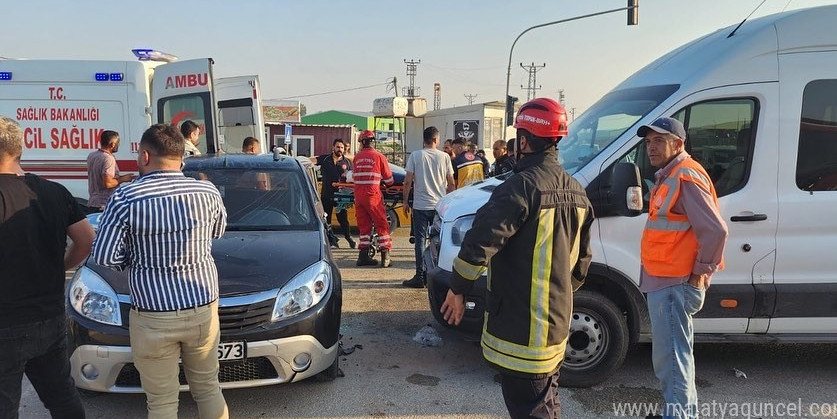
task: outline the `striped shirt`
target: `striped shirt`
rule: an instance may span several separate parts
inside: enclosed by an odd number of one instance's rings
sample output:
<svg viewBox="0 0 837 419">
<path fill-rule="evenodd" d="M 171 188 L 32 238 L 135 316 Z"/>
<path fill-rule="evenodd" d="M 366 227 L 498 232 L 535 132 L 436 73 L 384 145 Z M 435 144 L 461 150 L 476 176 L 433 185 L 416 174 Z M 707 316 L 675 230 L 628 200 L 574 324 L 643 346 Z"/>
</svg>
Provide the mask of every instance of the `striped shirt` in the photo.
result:
<svg viewBox="0 0 837 419">
<path fill-rule="evenodd" d="M 211 252 L 212 240 L 222 236 L 226 227 L 226 213 L 221 196 L 213 184 L 186 177 L 179 171 L 158 171 L 143 175 L 132 183 L 121 185 L 112 195 L 102 215 L 92 257 L 97 264 L 118 270 L 127 268 L 129 272 L 129 287 L 133 303 L 138 308 L 156 311 L 169 311 L 205 305 L 218 299 L 218 274 Z"/>
</svg>

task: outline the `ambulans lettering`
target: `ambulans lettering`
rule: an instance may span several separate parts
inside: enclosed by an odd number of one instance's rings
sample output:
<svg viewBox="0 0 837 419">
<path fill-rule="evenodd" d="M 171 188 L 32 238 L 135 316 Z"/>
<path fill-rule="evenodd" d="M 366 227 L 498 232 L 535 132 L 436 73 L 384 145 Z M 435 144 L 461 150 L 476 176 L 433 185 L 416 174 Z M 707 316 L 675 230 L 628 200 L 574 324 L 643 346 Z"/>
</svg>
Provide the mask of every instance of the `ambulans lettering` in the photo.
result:
<svg viewBox="0 0 837 419">
<path fill-rule="evenodd" d="M 98 140 L 104 129 L 91 128 L 85 129 L 74 126 L 70 128 L 51 128 L 50 135 L 51 140 L 50 144 L 53 149 L 88 149 L 92 150 L 98 148 Z"/>
<path fill-rule="evenodd" d="M 47 120 L 60 121 L 99 121 L 100 115 L 100 110 L 94 107 L 86 108 L 39 108 L 30 107 L 26 108 L 17 108 L 16 113 L 17 121 L 43 121 Z"/>
<path fill-rule="evenodd" d="M 50 100 L 65 100 L 66 98 L 63 93 L 63 88 L 61 87 L 48 87 L 49 95 Z"/>
<path fill-rule="evenodd" d="M 201 74 L 191 74 L 172 76 L 167 77 L 165 89 L 175 89 L 208 85 L 208 73 L 203 73 Z"/>
<path fill-rule="evenodd" d="M 73 108 L 52 108 L 50 111 L 50 119 L 57 121 L 97 121 L 99 117 L 99 110 L 96 108 L 79 109 Z"/>
<path fill-rule="evenodd" d="M 23 121 L 27 120 L 34 121 L 47 120 L 47 116 L 48 108 L 36 108 L 30 107 L 28 108 L 18 108 L 16 111 L 16 117 L 18 121 Z"/>
</svg>

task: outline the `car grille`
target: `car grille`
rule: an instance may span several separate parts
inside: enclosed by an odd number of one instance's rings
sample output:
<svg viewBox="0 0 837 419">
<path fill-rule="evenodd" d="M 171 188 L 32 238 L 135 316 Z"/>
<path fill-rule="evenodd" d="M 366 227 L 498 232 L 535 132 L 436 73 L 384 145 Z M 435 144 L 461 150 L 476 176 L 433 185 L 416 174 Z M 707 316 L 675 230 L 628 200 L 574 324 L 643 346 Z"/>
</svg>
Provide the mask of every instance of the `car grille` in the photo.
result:
<svg viewBox="0 0 837 419">
<path fill-rule="evenodd" d="M 269 360 L 263 356 L 239 361 L 229 361 L 220 363 L 219 374 L 219 382 L 223 383 L 255 380 L 264 379 L 274 379 L 278 377 L 278 373 Z M 139 373 L 133 363 L 128 363 L 123 367 L 118 376 L 115 383 L 116 387 L 139 387 L 141 386 Z M 179 381 L 182 386 L 188 384 L 181 364 L 179 374 Z"/>
<path fill-rule="evenodd" d="M 256 327 L 269 322 L 273 311 L 274 300 L 271 299 L 246 305 L 223 307 L 219 307 L 220 330 L 223 332 L 240 331 Z"/>
</svg>

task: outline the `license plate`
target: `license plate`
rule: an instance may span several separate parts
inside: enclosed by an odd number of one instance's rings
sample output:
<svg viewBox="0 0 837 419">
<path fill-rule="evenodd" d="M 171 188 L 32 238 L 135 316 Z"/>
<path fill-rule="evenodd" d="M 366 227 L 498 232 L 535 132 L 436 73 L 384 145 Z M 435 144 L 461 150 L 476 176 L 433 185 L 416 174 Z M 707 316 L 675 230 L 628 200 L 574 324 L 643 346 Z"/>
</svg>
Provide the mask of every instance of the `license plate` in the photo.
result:
<svg viewBox="0 0 837 419">
<path fill-rule="evenodd" d="M 219 361 L 238 360 L 246 358 L 246 342 L 221 342 L 218 347 L 218 357 Z"/>
</svg>

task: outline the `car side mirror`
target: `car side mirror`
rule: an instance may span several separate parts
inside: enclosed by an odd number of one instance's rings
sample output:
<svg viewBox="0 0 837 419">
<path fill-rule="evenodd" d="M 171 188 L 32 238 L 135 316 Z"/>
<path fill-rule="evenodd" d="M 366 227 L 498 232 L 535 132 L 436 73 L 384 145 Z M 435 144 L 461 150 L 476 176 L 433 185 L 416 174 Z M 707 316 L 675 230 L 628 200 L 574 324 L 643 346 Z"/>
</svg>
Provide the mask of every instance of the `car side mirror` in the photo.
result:
<svg viewBox="0 0 837 419">
<path fill-rule="evenodd" d="M 632 217 L 640 215 L 643 209 L 643 202 L 641 176 L 638 168 L 635 164 L 622 162 L 615 165 L 612 173 L 610 195 L 611 193 L 610 201 L 614 203 L 618 215 Z"/>
</svg>

